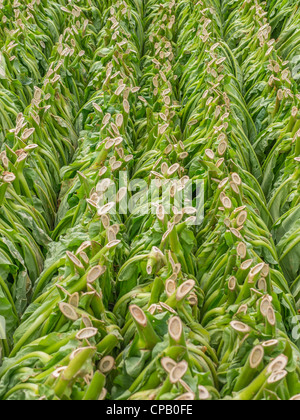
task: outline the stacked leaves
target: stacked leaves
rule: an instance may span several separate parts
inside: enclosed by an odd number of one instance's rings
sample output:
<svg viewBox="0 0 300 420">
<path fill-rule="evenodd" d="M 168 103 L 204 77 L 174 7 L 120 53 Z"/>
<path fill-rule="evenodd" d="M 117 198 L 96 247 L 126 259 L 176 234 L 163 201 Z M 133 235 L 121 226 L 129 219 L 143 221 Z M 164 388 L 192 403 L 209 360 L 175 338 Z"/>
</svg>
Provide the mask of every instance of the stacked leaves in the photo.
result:
<svg viewBox="0 0 300 420">
<path fill-rule="evenodd" d="M 43 1 L 12 5 L 4 1 L 1 10 L 1 62 L 2 141 L 1 232 L 0 314 L 7 320 L 7 339 L 0 342 L 4 358 L 0 371 L 0 399 L 110 399 L 203 400 L 208 399 L 269 400 L 298 398 L 300 353 L 298 346 L 299 272 L 299 169 L 300 125 L 298 84 L 295 76 L 297 33 L 289 44 L 289 32 L 297 25 L 299 13 L 293 2 L 223 1 L 92 0 L 55 3 Z"/>
</svg>

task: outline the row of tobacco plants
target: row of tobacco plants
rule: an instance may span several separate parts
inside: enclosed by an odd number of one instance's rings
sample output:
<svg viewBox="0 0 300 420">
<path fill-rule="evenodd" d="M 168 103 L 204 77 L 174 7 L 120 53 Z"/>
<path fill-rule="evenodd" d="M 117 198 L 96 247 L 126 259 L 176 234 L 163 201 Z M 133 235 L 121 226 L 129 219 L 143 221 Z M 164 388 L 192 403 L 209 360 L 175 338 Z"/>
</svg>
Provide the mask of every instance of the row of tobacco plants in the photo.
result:
<svg viewBox="0 0 300 420">
<path fill-rule="evenodd" d="M 299 80 L 300 16 L 296 1 L 162 0 L 13 0 L 0 0 L 0 376 L 0 400 L 60 400 L 280 400 L 300 399 L 299 311 L 300 307 L 300 193 L 300 93 Z M 135 201 L 131 212 L 121 211 L 128 198 Z M 115 192 L 111 201 L 104 202 L 111 185 Z M 193 192 L 182 202 L 182 196 L 191 187 Z M 168 204 L 162 198 L 162 192 L 167 190 Z M 128 190 L 124 178 L 135 187 Z"/>
</svg>

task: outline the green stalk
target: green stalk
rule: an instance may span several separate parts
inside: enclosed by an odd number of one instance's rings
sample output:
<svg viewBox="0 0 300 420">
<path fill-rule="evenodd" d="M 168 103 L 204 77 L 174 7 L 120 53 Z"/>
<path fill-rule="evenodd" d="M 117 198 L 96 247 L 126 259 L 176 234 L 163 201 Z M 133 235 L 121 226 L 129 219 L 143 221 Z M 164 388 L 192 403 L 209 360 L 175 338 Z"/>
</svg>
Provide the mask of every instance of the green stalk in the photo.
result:
<svg viewBox="0 0 300 420">
<path fill-rule="evenodd" d="M 32 299 L 35 300 L 40 292 L 49 281 L 54 274 L 59 268 L 64 266 L 66 261 L 65 257 L 59 260 L 48 268 L 42 275 L 38 280 L 37 284 L 36 284 Z"/>
<path fill-rule="evenodd" d="M 100 353 L 102 357 L 103 357 L 111 353 L 112 350 L 118 345 L 120 341 L 118 337 L 114 334 L 113 333 L 109 334 L 100 341 L 97 345 L 97 353 Z"/>
<path fill-rule="evenodd" d="M 23 383 L 25 384 L 20 384 L 15 386 L 7 392 L 3 398 L 3 400 L 7 400 L 11 395 L 18 391 L 23 390 L 29 390 L 33 392 L 38 397 L 39 389 L 38 385 L 30 383 Z"/>
<path fill-rule="evenodd" d="M 46 307 L 44 312 L 35 319 L 30 326 L 26 331 L 22 337 L 15 345 L 10 355 L 10 357 L 14 357 L 17 353 L 27 341 L 34 332 L 47 320 L 51 313 L 53 309 L 53 305 L 54 305 L 59 301 L 59 297 L 54 300 L 50 301 Z"/>
<path fill-rule="evenodd" d="M 242 368 L 237 381 L 234 388 L 234 392 L 238 392 L 246 387 L 253 380 L 255 376 L 262 368 L 262 363 L 264 355 L 264 349 L 260 346 L 256 346 L 251 352 L 244 367 Z"/>
<path fill-rule="evenodd" d="M 257 393 L 260 389 L 266 382 L 271 373 L 271 371 L 269 374 L 266 367 L 248 386 L 237 394 L 233 399 L 236 400 L 252 400 Z"/>
<path fill-rule="evenodd" d="M 18 359 L 14 363 L 9 365 L 10 366 L 3 370 L 1 368 L 0 373 L 0 377 L 1 377 L 6 374 L 8 370 L 15 366 L 16 366 L 29 359 L 37 359 L 43 363 L 44 366 L 52 360 L 52 356 L 44 352 L 40 351 L 36 351 L 28 354 Z"/>
<path fill-rule="evenodd" d="M 130 307 L 131 314 L 138 331 L 140 338 L 141 342 L 141 346 L 146 349 L 153 349 L 158 342 L 159 344 L 160 339 L 157 335 L 147 317 L 141 309 L 135 305 Z"/>
<path fill-rule="evenodd" d="M 104 386 L 106 381 L 106 377 L 99 371 L 96 371 L 91 382 L 86 391 L 82 399 L 83 401 L 98 400 L 100 396 L 102 390 Z"/>
<path fill-rule="evenodd" d="M 0 288 L 1 286 L 3 290 L 12 307 L 13 311 L 15 314 L 17 318 L 19 318 L 15 305 L 14 301 L 10 292 L 7 285 L 6 284 L 1 276 L 0 277 Z"/>
<path fill-rule="evenodd" d="M 169 374 L 167 378 L 164 382 L 161 387 L 160 387 L 155 399 L 158 400 L 165 394 L 169 392 L 170 392 L 171 389 L 173 385 L 172 384 L 170 380 Z"/>
<path fill-rule="evenodd" d="M 68 366 L 62 373 L 54 388 L 55 394 L 60 398 L 62 398 L 67 388 L 89 358 L 91 358 L 95 353 L 95 348 L 85 348 L 78 353 L 70 362 Z"/>
</svg>

